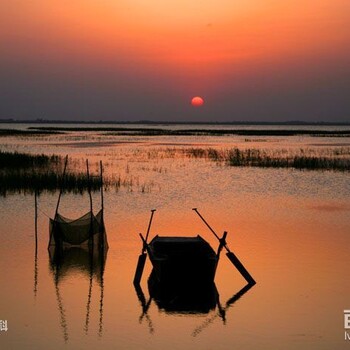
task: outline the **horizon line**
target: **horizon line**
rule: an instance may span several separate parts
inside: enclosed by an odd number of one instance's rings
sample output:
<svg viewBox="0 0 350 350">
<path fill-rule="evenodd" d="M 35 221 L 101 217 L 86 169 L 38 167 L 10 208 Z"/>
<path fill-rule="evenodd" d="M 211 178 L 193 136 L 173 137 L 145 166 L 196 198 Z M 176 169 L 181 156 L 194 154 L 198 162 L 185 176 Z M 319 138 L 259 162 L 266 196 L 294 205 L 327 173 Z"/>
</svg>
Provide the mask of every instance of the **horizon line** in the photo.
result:
<svg viewBox="0 0 350 350">
<path fill-rule="evenodd" d="M 305 121 L 301 120 L 279 121 L 173 121 L 158 121 L 148 120 L 128 121 L 106 120 L 68 120 L 46 119 L 40 118 L 24 120 L 22 119 L 5 118 L 1 119 L 0 117 L 0 123 L 3 124 L 7 123 L 10 124 L 19 124 L 23 123 L 34 124 L 100 124 L 149 124 L 153 125 L 166 124 L 174 125 L 178 124 L 183 125 L 191 125 L 189 124 L 198 125 L 339 125 L 350 125 L 350 121 L 346 122 L 342 121 Z"/>
</svg>

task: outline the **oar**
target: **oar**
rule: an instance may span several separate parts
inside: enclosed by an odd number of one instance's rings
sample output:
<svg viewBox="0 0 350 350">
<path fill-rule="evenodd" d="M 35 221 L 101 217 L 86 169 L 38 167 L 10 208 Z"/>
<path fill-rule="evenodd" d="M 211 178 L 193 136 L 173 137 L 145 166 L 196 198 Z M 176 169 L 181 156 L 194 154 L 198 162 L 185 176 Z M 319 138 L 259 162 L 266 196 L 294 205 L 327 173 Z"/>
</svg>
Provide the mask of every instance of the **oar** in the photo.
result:
<svg viewBox="0 0 350 350">
<path fill-rule="evenodd" d="M 152 209 L 151 211 L 151 215 L 147 231 L 146 237 L 144 240 L 143 238 L 141 234 L 140 233 L 143 243 L 143 245 L 141 253 L 139 256 L 133 282 L 135 286 L 136 285 L 140 283 L 144 268 L 147 255 L 146 251 L 147 249 L 147 241 L 149 234 L 151 226 L 154 213 L 157 209 Z"/>
<path fill-rule="evenodd" d="M 230 251 L 228 247 L 227 246 L 225 239 L 226 236 L 225 232 L 223 237 L 221 240 L 219 237 L 199 212 L 196 207 L 192 209 L 198 214 L 198 215 L 201 219 L 215 236 L 219 241 L 221 246 L 223 246 L 226 250 L 227 251 L 226 255 L 228 258 L 232 263 L 238 270 L 246 280 L 248 283 L 253 285 L 257 283 L 256 282 L 243 265 L 234 253 Z"/>
</svg>

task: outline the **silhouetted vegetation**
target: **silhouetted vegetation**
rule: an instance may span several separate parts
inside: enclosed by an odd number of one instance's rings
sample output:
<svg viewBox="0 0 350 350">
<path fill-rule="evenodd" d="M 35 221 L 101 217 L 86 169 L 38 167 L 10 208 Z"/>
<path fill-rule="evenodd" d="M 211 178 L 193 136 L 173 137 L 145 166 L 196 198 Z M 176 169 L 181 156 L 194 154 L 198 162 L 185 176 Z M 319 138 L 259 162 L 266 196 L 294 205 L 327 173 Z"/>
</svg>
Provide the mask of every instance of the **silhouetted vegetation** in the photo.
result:
<svg viewBox="0 0 350 350">
<path fill-rule="evenodd" d="M 350 130 L 337 130 L 333 131 L 327 130 L 309 130 L 305 129 L 301 130 L 281 129 L 268 129 L 264 130 L 258 129 L 231 129 L 233 130 L 225 129 L 186 129 L 180 130 L 156 128 L 135 128 L 113 127 L 95 127 L 91 128 L 87 127 L 31 127 L 28 129 L 35 130 L 53 132 L 67 131 L 82 132 L 90 131 L 93 132 L 108 132 L 108 136 L 112 134 L 124 136 L 126 135 L 143 136 L 198 136 L 202 135 L 221 136 L 228 135 L 251 136 L 290 136 L 303 135 L 337 137 L 350 135 Z"/>
<path fill-rule="evenodd" d="M 177 148 L 173 148 L 148 150 L 143 156 L 146 163 L 154 159 L 173 158 L 181 156 L 205 159 L 230 166 L 244 167 L 287 168 L 317 170 L 350 171 L 350 147 L 327 148 L 283 149 L 256 149 L 252 148 L 244 149 L 234 148 L 228 149 L 206 148 Z M 55 191 L 59 189 L 62 183 L 63 157 L 56 155 L 36 155 L 21 153 L 0 151 L 0 195 L 4 196 L 9 193 L 29 193 L 47 191 Z M 65 192 L 82 193 L 87 190 L 90 184 L 92 191 L 98 191 L 100 187 L 100 178 L 96 176 L 91 176 L 89 184 L 84 168 L 82 161 L 77 159 L 73 159 L 69 161 L 70 166 L 63 180 L 63 187 Z M 142 192 L 151 192 L 154 185 L 153 181 L 147 182 L 142 181 L 130 171 L 127 164 L 125 175 L 111 174 L 104 176 L 104 188 L 117 191 L 122 187 L 131 193 L 135 190 Z M 151 167 L 154 171 L 163 172 L 163 167 Z"/>
<path fill-rule="evenodd" d="M 231 166 L 271 167 L 278 168 L 292 168 L 299 169 L 322 170 L 350 171 L 350 161 L 349 157 L 343 157 L 343 155 L 349 155 L 349 150 L 345 149 L 342 152 L 340 148 L 335 150 L 328 156 L 319 156 L 315 155 L 310 151 L 304 150 L 300 150 L 300 154 L 294 154 L 286 150 L 271 150 L 269 151 L 257 149 L 241 149 L 235 148 L 227 150 L 221 150 L 210 148 L 206 149 L 200 148 L 191 148 L 183 150 L 188 156 L 199 158 L 205 158 L 219 162 L 224 162 Z"/>
<path fill-rule="evenodd" d="M 30 193 L 46 191 L 53 192 L 59 189 L 62 183 L 62 176 L 53 171 L 37 172 L 24 172 L 18 171 L 12 172 L 0 172 L 0 195 L 4 196 L 9 193 Z M 87 190 L 89 185 L 86 174 L 71 174 L 66 174 L 63 184 L 64 192 L 82 193 Z M 100 188 L 100 181 L 96 178 L 91 178 L 90 183 L 92 191 L 98 191 Z"/>
<path fill-rule="evenodd" d="M 0 151 L 0 196 L 5 196 L 12 193 L 32 193 L 36 192 L 40 193 L 44 191 L 54 192 L 60 189 L 62 185 L 62 174 L 64 163 L 64 158 L 57 155 L 48 156 L 43 154 L 39 155 L 35 155 L 13 152 L 15 153 Z M 85 168 L 85 161 L 74 159 L 70 159 L 68 169 L 63 180 L 63 186 L 64 192 L 69 192 L 81 194 L 88 190 L 90 184 L 92 191 L 100 191 L 100 177 L 90 173 L 90 183 L 88 180 L 86 172 L 80 170 Z M 131 193 L 135 190 L 143 193 L 152 191 L 153 183 L 141 182 L 131 174 L 124 176 L 117 174 L 105 175 L 103 181 L 104 189 L 109 189 L 117 191 L 122 187 Z"/>
<path fill-rule="evenodd" d="M 63 133 L 57 130 L 56 131 L 52 130 L 25 130 L 7 129 L 0 129 L 0 137 L 3 136 L 42 136 L 56 134 L 61 134 Z"/>
<path fill-rule="evenodd" d="M 62 157 L 55 155 L 48 156 L 43 154 L 39 155 L 35 155 L 23 153 L 14 152 L 5 152 L 0 150 L 0 169 L 16 169 L 39 168 L 57 166 L 62 162 Z"/>
<path fill-rule="evenodd" d="M 62 183 L 62 173 L 63 157 L 56 155 L 47 156 L 43 154 L 39 155 L 35 155 L 13 152 L 15 153 L 0 151 L 0 195 L 4 195 L 15 192 L 33 193 L 35 191 L 39 192 L 44 191 L 55 191 L 61 187 Z M 76 172 L 71 172 L 66 174 L 63 180 L 63 184 L 64 190 L 68 192 L 81 193 L 88 189 L 89 184 L 86 173 Z M 90 177 L 90 187 L 94 191 L 100 189 L 100 179 L 95 177 Z"/>
</svg>

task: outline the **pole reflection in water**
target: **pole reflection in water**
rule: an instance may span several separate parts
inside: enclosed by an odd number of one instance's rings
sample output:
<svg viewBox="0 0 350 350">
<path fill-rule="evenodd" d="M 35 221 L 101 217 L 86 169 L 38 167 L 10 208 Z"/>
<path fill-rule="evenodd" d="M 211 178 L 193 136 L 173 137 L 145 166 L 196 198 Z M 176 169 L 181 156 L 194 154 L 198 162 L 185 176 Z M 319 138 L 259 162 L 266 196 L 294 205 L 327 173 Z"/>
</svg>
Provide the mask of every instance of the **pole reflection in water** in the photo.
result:
<svg viewBox="0 0 350 350">
<path fill-rule="evenodd" d="M 193 331 L 192 336 L 196 336 L 200 333 L 207 327 L 218 317 L 222 319 L 224 326 L 226 323 L 226 313 L 229 308 L 239 299 L 251 289 L 255 284 L 256 283 L 249 283 L 245 286 L 238 292 L 228 299 L 224 307 L 223 308 L 219 300 L 219 293 L 217 296 L 217 300 L 218 312 L 211 317 L 206 320 L 203 324 L 199 326 Z"/>
<path fill-rule="evenodd" d="M 249 283 L 227 300 L 224 306 L 220 303 L 220 298 L 215 283 L 211 283 L 199 286 L 184 284 L 168 284 L 160 283 L 156 277 L 153 269 L 148 279 L 148 286 L 149 298 L 147 301 L 140 284 L 134 284 L 135 290 L 142 309 L 142 313 L 139 319 L 140 324 L 145 317 L 150 333 L 154 333 L 154 327 L 149 315 L 147 314 L 153 300 L 161 312 L 165 312 L 168 315 L 180 315 L 208 314 L 217 309 L 217 313 L 208 318 L 191 333 L 194 338 L 218 318 L 219 316 L 222 320 L 224 325 L 226 324 L 226 313 L 229 308 L 255 285 L 255 283 Z"/>
<path fill-rule="evenodd" d="M 50 247 L 49 254 L 50 269 L 53 276 L 55 287 L 57 303 L 60 317 L 60 323 L 64 340 L 66 343 L 69 339 L 68 332 L 68 326 L 66 318 L 66 313 L 63 305 L 63 301 L 60 290 L 60 284 L 66 277 L 74 275 L 77 271 L 82 272 L 89 280 L 89 287 L 87 293 L 86 314 L 84 328 L 85 334 L 88 334 L 89 328 L 91 299 L 94 279 L 98 283 L 100 295 L 99 302 L 99 321 L 98 336 L 101 337 L 103 332 L 103 308 L 104 286 L 104 282 L 103 278 L 105 265 L 107 256 L 107 249 L 102 250 L 96 249 L 91 249 L 79 247 L 73 247 L 60 249 L 56 247 Z"/>
<path fill-rule="evenodd" d="M 35 222 L 35 246 L 34 265 L 34 285 L 33 290 L 34 294 L 34 298 L 36 298 L 37 294 L 38 286 L 38 208 L 37 195 L 37 191 L 35 191 L 34 199 L 35 201 L 34 224 Z"/>
<path fill-rule="evenodd" d="M 150 334 L 154 333 L 154 329 L 152 321 L 149 316 L 148 314 L 148 310 L 150 306 L 152 301 L 152 297 L 149 297 L 149 300 L 147 301 L 142 290 L 141 286 L 138 284 L 134 284 L 135 290 L 141 305 L 142 309 L 142 313 L 139 318 L 140 325 L 142 322 L 144 317 L 146 319 L 148 326 Z"/>
</svg>

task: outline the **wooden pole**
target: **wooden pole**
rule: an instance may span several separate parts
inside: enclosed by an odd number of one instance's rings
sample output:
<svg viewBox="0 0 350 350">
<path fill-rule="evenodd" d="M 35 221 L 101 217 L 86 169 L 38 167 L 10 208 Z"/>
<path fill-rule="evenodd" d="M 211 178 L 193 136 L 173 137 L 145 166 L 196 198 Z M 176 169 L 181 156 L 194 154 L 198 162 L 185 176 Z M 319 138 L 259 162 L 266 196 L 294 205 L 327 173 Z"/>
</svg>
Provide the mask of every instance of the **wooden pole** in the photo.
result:
<svg viewBox="0 0 350 350">
<path fill-rule="evenodd" d="M 101 202 L 102 216 L 103 214 L 104 204 L 103 187 L 103 168 L 102 161 L 100 161 L 100 178 L 101 194 Z"/>
<path fill-rule="evenodd" d="M 215 236 L 220 242 L 220 238 L 207 222 L 199 212 L 196 207 L 191 210 L 194 210 L 205 224 L 209 229 Z M 225 248 L 227 249 L 226 245 Z"/>
<path fill-rule="evenodd" d="M 104 205 L 103 186 L 103 169 L 102 160 L 100 160 L 100 181 L 101 201 L 101 224 L 99 230 L 100 231 L 99 234 L 100 235 L 99 240 L 99 247 L 103 252 L 105 243 L 104 240 L 105 231 L 104 224 Z"/>
<path fill-rule="evenodd" d="M 93 231 L 93 207 L 91 191 L 91 187 L 89 169 L 89 164 L 88 159 L 86 160 L 87 170 L 88 189 L 88 190 L 90 201 L 90 218 L 91 216 L 90 223 L 90 237 L 91 241 L 92 249 L 94 248 Z"/>
<path fill-rule="evenodd" d="M 63 190 L 64 179 L 66 171 L 68 160 L 68 155 L 66 155 L 64 169 L 63 171 L 61 184 L 60 191 L 57 204 L 55 214 L 55 218 L 56 218 L 58 211 L 61 197 Z"/>
<path fill-rule="evenodd" d="M 90 199 L 90 211 L 92 212 L 93 209 L 92 204 L 91 187 L 90 179 L 89 168 L 89 163 L 87 158 L 86 162 L 87 168 L 87 175 L 88 187 L 88 191 Z"/>
<path fill-rule="evenodd" d="M 152 209 L 151 211 L 151 215 L 148 227 L 146 236 L 145 241 L 147 243 L 148 238 L 151 226 L 154 213 L 156 210 L 157 209 Z"/>
<path fill-rule="evenodd" d="M 66 155 L 64 168 L 62 176 L 61 186 L 56 208 L 54 220 L 55 220 L 57 216 L 61 198 L 63 190 L 64 180 L 65 175 L 68 161 L 68 155 Z M 59 254 L 61 255 L 62 252 L 61 251 L 63 248 L 63 243 L 61 235 L 57 231 L 56 227 L 54 227 L 55 242 L 59 247 Z M 54 224 L 55 226 L 55 221 Z"/>
<path fill-rule="evenodd" d="M 145 264 L 147 255 L 146 252 L 149 248 L 148 249 L 147 241 L 149 234 L 151 226 L 154 213 L 157 209 L 152 209 L 151 211 L 151 215 L 147 231 L 146 238 L 143 237 L 141 233 L 140 234 L 143 244 L 141 253 L 138 259 L 138 261 L 135 273 L 133 282 L 135 286 L 136 285 L 139 284 L 141 280 Z"/>
</svg>

